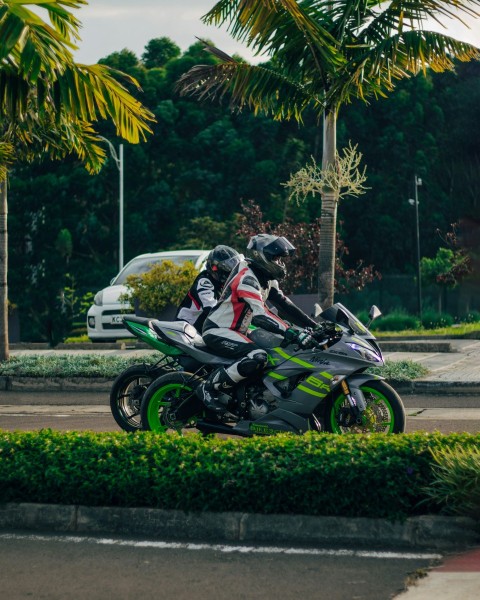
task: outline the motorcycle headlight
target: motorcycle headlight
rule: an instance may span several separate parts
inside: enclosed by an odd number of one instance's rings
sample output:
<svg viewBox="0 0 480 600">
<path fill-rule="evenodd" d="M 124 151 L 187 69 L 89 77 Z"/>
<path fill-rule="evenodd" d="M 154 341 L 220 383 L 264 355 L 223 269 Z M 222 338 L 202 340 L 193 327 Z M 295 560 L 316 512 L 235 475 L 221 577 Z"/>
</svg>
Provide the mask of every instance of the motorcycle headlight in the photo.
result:
<svg viewBox="0 0 480 600">
<path fill-rule="evenodd" d="M 94 304 L 98 306 L 102 306 L 103 304 L 103 291 L 99 291 L 94 297 Z"/>
<path fill-rule="evenodd" d="M 363 359 L 372 362 L 383 363 L 381 357 L 373 351 L 358 344 L 354 343 L 347 342 L 347 345 L 360 355 Z"/>
</svg>

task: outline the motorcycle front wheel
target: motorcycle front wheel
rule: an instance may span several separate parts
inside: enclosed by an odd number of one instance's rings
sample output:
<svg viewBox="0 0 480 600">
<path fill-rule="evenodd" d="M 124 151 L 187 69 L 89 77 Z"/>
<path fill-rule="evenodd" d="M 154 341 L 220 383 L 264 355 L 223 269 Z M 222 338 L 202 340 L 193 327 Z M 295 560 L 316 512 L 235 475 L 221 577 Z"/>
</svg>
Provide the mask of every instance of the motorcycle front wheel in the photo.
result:
<svg viewBox="0 0 480 600">
<path fill-rule="evenodd" d="M 145 364 L 138 364 L 125 369 L 113 382 L 110 394 L 110 406 L 112 415 L 120 428 L 127 432 L 133 432 L 141 429 L 141 423 L 140 410 L 142 397 L 150 383 L 168 371 L 163 367 L 156 368 Z"/>
<path fill-rule="evenodd" d="M 195 428 L 196 419 L 203 409 L 203 403 L 197 398 L 195 391 L 201 380 L 190 373 L 182 372 L 177 372 L 164 375 L 153 382 L 148 388 L 143 397 L 141 404 L 141 421 L 143 430 L 158 432 L 174 431 L 181 433 L 184 428 Z"/>
<path fill-rule="evenodd" d="M 357 424 L 351 414 L 349 402 L 342 392 L 334 396 L 327 407 L 325 423 L 325 431 L 341 434 L 372 433 L 381 433 L 388 434 L 405 432 L 406 423 L 405 410 L 401 398 L 393 388 L 382 380 L 371 380 L 360 386 L 366 400 L 366 409 L 361 415 L 361 423 Z"/>
</svg>

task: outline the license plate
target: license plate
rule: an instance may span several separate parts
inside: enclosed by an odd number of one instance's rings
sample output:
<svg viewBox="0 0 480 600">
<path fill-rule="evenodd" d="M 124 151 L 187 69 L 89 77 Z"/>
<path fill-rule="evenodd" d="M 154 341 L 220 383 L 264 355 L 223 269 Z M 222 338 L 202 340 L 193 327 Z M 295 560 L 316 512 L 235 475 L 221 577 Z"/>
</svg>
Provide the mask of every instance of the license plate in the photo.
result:
<svg viewBox="0 0 480 600">
<path fill-rule="evenodd" d="M 122 319 L 123 319 L 122 315 L 115 315 L 111 317 L 111 323 L 114 324 L 122 324 Z"/>
</svg>

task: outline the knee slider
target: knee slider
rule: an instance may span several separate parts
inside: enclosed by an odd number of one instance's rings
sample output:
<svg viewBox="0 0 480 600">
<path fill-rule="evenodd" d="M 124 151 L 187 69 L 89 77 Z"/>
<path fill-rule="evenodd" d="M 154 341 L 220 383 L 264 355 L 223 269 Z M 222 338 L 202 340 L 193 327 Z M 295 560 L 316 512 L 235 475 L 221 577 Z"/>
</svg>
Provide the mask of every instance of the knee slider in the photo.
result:
<svg viewBox="0 0 480 600">
<path fill-rule="evenodd" d="M 268 357 L 266 351 L 259 349 L 251 352 L 240 361 L 237 366 L 238 373 L 244 377 L 248 377 L 254 374 L 263 368 L 264 368 L 268 361 Z"/>
</svg>

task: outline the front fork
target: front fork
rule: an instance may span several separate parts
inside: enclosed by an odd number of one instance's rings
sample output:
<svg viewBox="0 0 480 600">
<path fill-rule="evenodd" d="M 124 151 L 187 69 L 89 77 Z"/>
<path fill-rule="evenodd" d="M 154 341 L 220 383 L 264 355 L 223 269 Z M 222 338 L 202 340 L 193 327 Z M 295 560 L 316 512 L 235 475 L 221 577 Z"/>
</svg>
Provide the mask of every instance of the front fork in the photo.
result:
<svg viewBox="0 0 480 600">
<path fill-rule="evenodd" d="M 344 378 L 341 382 L 342 391 L 350 406 L 351 413 L 355 420 L 356 424 L 362 424 L 362 414 L 366 408 L 366 404 L 365 399 L 363 393 L 359 387 L 350 386 Z"/>
</svg>

